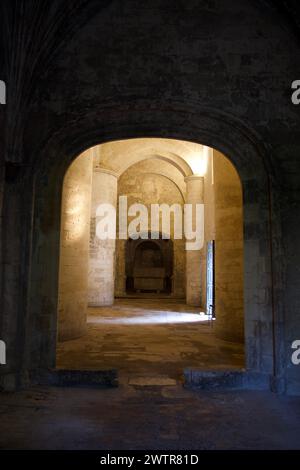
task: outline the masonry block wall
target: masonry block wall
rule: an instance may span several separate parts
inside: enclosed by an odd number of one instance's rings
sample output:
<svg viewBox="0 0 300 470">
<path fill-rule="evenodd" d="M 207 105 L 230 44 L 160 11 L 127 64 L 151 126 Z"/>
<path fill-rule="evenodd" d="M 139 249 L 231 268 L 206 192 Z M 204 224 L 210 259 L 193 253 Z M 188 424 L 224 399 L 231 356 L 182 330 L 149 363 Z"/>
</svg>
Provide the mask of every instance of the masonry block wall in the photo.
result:
<svg viewBox="0 0 300 470">
<path fill-rule="evenodd" d="M 213 161 L 214 169 L 215 207 L 215 273 L 216 307 L 216 324 L 215 328 L 216 334 L 225 339 L 231 341 L 244 341 L 244 297 L 243 293 L 244 287 L 243 264 L 243 226 L 242 193 L 241 183 L 238 174 L 230 161 L 217 151 L 214 151 L 214 157 Z"/>
<path fill-rule="evenodd" d="M 204 245 L 202 259 L 203 259 L 201 269 L 201 281 L 202 301 L 202 305 L 205 309 L 206 303 L 206 256 L 207 242 L 215 240 L 215 193 L 214 176 L 213 153 L 213 149 L 210 149 L 208 157 L 206 160 L 206 171 L 204 177 L 204 241 Z"/>
<path fill-rule="evenodd" d="M 186 301 L 188 305 L 199 307 L 203 307 L 202 300 L 203 300 L 202 283 L 201 274 L 202 276 L 202 268 L 204 261 L 204 255 L 205 247 L 195 247 L 188 246 L 190 236 L 187 232 L 186 237 Z M 202 209 L 204 201 L 204 177 L 193 175 L 185 178 L 186 186 L 186 202 L 192 210 L 187 213 L 185 218 L 188 226 L 189 226 L 188 230 L 195 230 L 197 225 L 196 218 L 196 210 L 197 206 Z M 203 219 L 204 211 L 197 215 L 197 219 L 199 220 Z M 205 221 L 203 220 L 200 226 L 200 231 L 204 233 L 204 225 Z"/>
<path fill-rule="evenodd" d="M 244 258 L 243 219 L 242 202 L 242 191 L 240 179 L 236 170 L 228 158 L 218 151 L 211 149 L 204 178 L 205 229 L 205 248 L 208 241 L 215 240 L 215 306 L 216 320 L 213 325 L 217 335 L 226 340 L 244 342 L 244 317 L 245 313 L 243 292 L 244 288 L 243 262 Z M 206 299 L 206 252 L 204 248 L 202 267 L 202 303 L 205 307 Z"/>
<path fill-rule="evenodd" d="M 149 223 L 150 225 L 151 204 L 178 204 L 182 207 L 184 203 L 183 195 L 172 179 L 176 178 L 176 171 L 169 163 L 163 162 L 159 162 L 155 159 L 148 159 L 148 160 L 135 164 L 121 175 L 118 182 L 118 196 L 127 195 L 128 208 L 135 203 L 142 203 L 147 207 L 149 216 Z M 170 297 L 185 299 L 185 246 L 183 238 L 174 240 L 174 229 L 173 218 L 171 214 L 170 233 L 174 248 L 173 259 L 173 269 L 172 290 Z M 117 240 L 116 249 L 116 288 L 115 292 L 117 297 L 123 297 L 127 295 L 125 282 L 126 278 L 125 267 L 125 240 Z M 159 225 L 162 229 L 162 217 L 160 213 L 159 221 Z M 129 216 L 128 219 L 128 225 L 133 218 Z"/>
<path fill-rule="evenodd" d="M 59 239 L 60 184 L 67 165 L 85 149 L 101 143 L 136 137 L 168 137 L 201 143 L 220 150 L 227 155 L 237 168 L 243 184 L 245 232 L 245 327 L 247 371 L 258 374 L 264 384 L 274 383 L 289 393 L 300 393 L 299 367 L 291 362 L 291 343 L 300 335 L 299 299 L 300 283 L 299 266 L 300 262 L 298 221 L 300 209 L 300 107 L 291 103 L 291 83 L 300 77 L 299 46 L 300 29 L 297 2 L 264 0 L 164 1 L 77 1 L 70 15 L 70 3 L 54 0 L 49 6 L 29 0 L 24 3 L 24 14 L 20 18 L 17 2 L 1 2 L 1 12 L 12 35 L 10 42 L 3 28 L 0 38 L 4 53 L 0 58 L 3 81 L 10 81 L 5 109 L 5 174 L 3 178 L 2 239 L 2 275 L 0 337 L 8 342 L 9 366 L 0 370 L 1 378 L 8 375 L 21 385 L 28 370 L 53 364 L 55 353 L 54 327 L 57 313 L 57 266 Z M 41 19 L 36 25 L 31 22 L 33 13 Z M 23 33 L 27 41 L 19 40 Z M 32 44 L 38 53 L 32 53 Z"/>
</svg>

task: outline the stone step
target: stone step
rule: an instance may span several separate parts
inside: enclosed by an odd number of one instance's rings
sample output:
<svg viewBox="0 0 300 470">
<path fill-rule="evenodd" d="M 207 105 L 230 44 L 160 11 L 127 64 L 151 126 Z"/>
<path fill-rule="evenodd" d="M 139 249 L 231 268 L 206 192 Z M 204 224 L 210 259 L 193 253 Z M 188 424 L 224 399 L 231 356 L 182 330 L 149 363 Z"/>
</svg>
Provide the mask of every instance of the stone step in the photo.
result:
<svg viewBox="0 0 300 470">
<path fill-rule="evenodd" d="M 166 376 L 135 376 L 137 377 L 132 377 L 128 379 L 128 384 L 134 386 L 140 386 L 144 387 L 149 386 L 174 386 L 178 385 L 176 380 Z"/>
<path fill-rule="evenodd" d="M 32 381 L 37 384 L 43 385 L 66 386 L 87 386 L 114 387 L 118 387 L 119 383 L 117 370 L 113 369 L 101 370 L 77 370 L 55 369 L 51 369 L 44 371 L 44 370 L 34 374 Z"/>
<path fill-rule="evenodd" d="M 258 389 L 265 390 L 270 388 L 270 376 L 267 374 L 256 373 L 243 370 L 203 370 L 195 368 L 186 368 L 184 371 L 184 388 L 207 390 L 226 390 L 249 389 Z"/>
</svg>

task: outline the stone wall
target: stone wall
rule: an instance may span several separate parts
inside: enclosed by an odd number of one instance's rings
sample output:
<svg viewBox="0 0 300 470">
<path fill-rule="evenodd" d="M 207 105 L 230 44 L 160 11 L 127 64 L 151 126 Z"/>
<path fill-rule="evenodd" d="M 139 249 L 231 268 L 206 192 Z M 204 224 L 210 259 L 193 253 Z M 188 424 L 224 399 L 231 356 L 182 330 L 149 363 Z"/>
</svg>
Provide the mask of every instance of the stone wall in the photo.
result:
<svg viewBox="0 0 300 470">
<path fill-rule="evenodd" d="M 216 321 L 215 330 L 217 335 L 224 339 L 231 341 L 244 341 L 244 298 L 243 291 L 244 287 L 243 264 L 243 222 L 242 199 L 242 191 L 239 176 L 230 161 L 217 151 L 214 151 L 214 158 L 213 162 L 214 168 L 215 208 L 215 269 Z"/>
<path fill-rule="evenodd" d="M 291 103 L 291 82 L 300 77 L 299 48 L 299 18 L 295 1 L 290 14 L 285 6 L 293 2 L 204 0 L 184 2 L 154 0 L 150 3 L 133 0 L 109 2 L 84 1 L 70 14 L 67 2 L 55 1 L 50 15 L 43 14 L 44 4 L 29 0 L 24 3 L 24 15 L 14 14 L 15 2 L 5 2 L 4 8 L 12 36 L 11 42 L 4 36 L 0 39 L 5 50 L 3 57 L 12 58 L 4 63 L 2 79 L 9 79 L 5 131 L 8 138 L 5 153 L 6 166 L 3 195 L 2 270 L 0 337 L 8 343 L 8 365 L 0 370 L 1 376 L 9 372 L 16 382 L 23 384 L 26 370 L 49 367 L 55 357 L 55 341 L 60 210 L 62 176 L 68 164 L 85 149 L 100 143 L 136 137 L 167 137 L 203 143 L 221 151 L 229 157 L 237 169 L 243 184 L 244 211 L 246 371 L 268 379 L 282 390 L 300 394 L 299 366 L 291 363 L 291 342 L 300 335 L 299 299 L 300 283 L 299 267 L 300 261 L 298 220 L 300 207 L 300 121 L 299 108 Z M 38 25 L 31 24 L 32 10 L 41 17 Z M 40 54 L 31 53 L 32 43 Z M 20 41 L 20 30 L 26 40 Z"/>
<path fill-rule="evenodd" d="M 214 158 L 213 153 L 213 149 L 210 149 L 209 153 L 206 159 L 206 170 L 204 176 L 204 244 L 204 248 L 202 254 L 201 284 L 202 298 L 202 307 L 205 308 L 206 306 L 206 258 L 207 242 L 215 239 L 215 196 L 214 173 L 214 168 L 213 164 Z"/>
<path fill-rule="evenodd" d="M 244 342 L 244 277 L 243 272 L 244 250 L 243 227 L 242 190 L 240 179 L 237 172 L 229 159 L 220 152 L 211 149 L 207 163 L 204 181 L 205 227 L 205 248 L 208 241 L 215 240 L 215 309 L 216 319 L 214 326 L 217 335 L 225 340 Z M 202 305 L 206 305 L 206 248 L 203 253 L 202 274 Z"/>
<path fill-rule="evenodd" d="M 128 207 L 134 203 L 143 203 L 148 209 L 150 224 L 150 204 L 154 203 L 163 204 L 179 204 L 182 206 L 184 202 L 183 196 L 179 189 L 170 178 L 172 172 L 177 173 L 169 163 L 168 174 L 160 174 L 160 168 L 158 168 L 157 160 L 151 159 L 134 165 L 121 175 L 118 182 L 118 195 L 127 195 Z M 173 277 L 173 287 L 171 297 L 180 298 L 184 298 L 185 294 L 185 257 L 184 240 L 174 240 L 174 226 L 171 222 L 171 239 L 173 240 L 174 252 Z M 117 240 L 116 247 L 116 273 L 115 296 L 122 297 L 126 296 L 125 275 L 125 240 Z M 164 173 L 164 165 L 162 165 L 161 173 Z M 134 218 L 128 217 L 128 223 Z M 160 226 L 162 220 L 160 215 Z"/>
<path fill-rule="evenodd" d="M 201 248 L 193 246 L 194 241 L 191 244 L 189 239 L 191 234 L 186 233 L 186 303 L 192 306 L 203 307 L 202 300 L 203 300 L 202 283 L 202 275 L 204 260 L 204 254 L 205 248 L 201 242 L 203 242 L 203 238 L 200 242 Z M 199 208 L 203 208 L 204 198 L 204 177 L 193 175 L 185 178 L 186 186 L 186 198 L 187 208 L 192 210 L 190 212 L 186 211 L 185 220 L 187 231 L 191 230 L 194 232 L 197 226 L 197 217 L 201 224 L 200 229 L 204 238 L 204 228 L 205 222 L 203 219 L 204 213 L 203 209 L 200 213 L 197 213 L 197 204 Z"/>
</svg>

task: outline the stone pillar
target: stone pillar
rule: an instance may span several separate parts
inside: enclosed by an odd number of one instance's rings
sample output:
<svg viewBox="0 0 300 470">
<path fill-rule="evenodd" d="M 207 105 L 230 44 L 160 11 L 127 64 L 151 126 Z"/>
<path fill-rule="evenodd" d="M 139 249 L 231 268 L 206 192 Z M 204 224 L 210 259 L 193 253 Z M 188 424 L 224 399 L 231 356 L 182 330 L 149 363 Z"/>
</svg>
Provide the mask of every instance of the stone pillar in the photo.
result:
<svg viewBox="0 0 300 470">
<path fill-rule="evenodd" d="M 120 239 L 116 239 L 116 257 L 115 264 L 117 276 L 116 274 L 115 279 L 115 297 L 122 297 L 126 296 L 126 271 L 125 267 L 126 249 L 126 240 Z"/>
<path fill-rule="evenodd" d="M 87 152 L 81 155 L 72 163 L 67 172 L 64 180 L 62 200 L 61 233 L 60 260 L 59 289 L 58 328 L 58 340 L 62 341 L 79 337 L 85 333 L 86 329 L 87 297 L 88 259 L 89 232 L 90 222 L 91 183 L 92 173 L 92 158 Z"/>
<path fill-rule="evenodd" d="M 111 204 L 116 210 L 117 202 L 117 175 L 111 171 L 103 168 L 95 167 L 93 173 L 92 196 L 91 221 L 90 247 L 89 262 L 88 291 L 88 305 L 94 307 L 112 305 L 114 301 L 115 267 L 115 239 L 102 240 L 97 237 L 96 230 L 98 219 L 96 213 L 97 209 L 100 204 Z M 114 219 L 113 224 L 117 223 Z"/>
<path fill-rule="evenodd" d="M 200 250 L 186 250 L 186 304 L 193 306 L 202 306 L 201 277 L 201 266 L 203 255 L 203 248 Z M 195 220 L 196 208 L 196 204 L 204 204 L 204 178 L 201 176 L 193 175 L 185 178 L 186 186 L 186 204 L 192 204 L 193 210 L 192 212 L 193 216 L 193 230 L 196 230 Z"/>
</svg>

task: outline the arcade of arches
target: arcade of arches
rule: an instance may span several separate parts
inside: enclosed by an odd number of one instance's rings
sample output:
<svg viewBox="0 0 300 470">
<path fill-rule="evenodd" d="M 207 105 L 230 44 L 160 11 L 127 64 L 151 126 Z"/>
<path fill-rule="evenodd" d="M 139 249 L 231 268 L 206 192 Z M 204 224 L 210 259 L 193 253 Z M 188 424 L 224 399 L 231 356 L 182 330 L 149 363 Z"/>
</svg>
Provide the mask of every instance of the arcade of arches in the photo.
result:
<svg viewBox="0 0 300 470">
<path fill-rule="evenodd" d="M 243 234 L 242 189 L 238 174 L 231 162 L 219 151 L 191 142 L 158 138 L 141 138 L 107 143 L 90 148 L 75 159 L 65 175 L 62 200 L 58 319 L 57 367 L 69 369 L 93 369 L 114 368 L 126 375 L 154 375 L 178 379 L 186 367 L 199 367 L 205 369 L 236 369 L 244 367 L 243 260 Z M 139 238 L 135 239 L 119 236 L 124 217 L 121 207 L 125 195 L 127 208 L 142 203 L 150 215 L 152 204 L 180 207 L 183 213 L 184 204 L 204 204 L 203 245 L 201 249 L 187 250 L 184 236 L 179 238 L 174 232 L 174 212 L 169 227 L 164 227 L 161 212 L 156 236 L 143 236 L 143 227 L 138 226 Z M 102 204 L 109 204 L 115 209 L 114 216 L 115 236 L 110 239 L 100 239 L 97 235 L 97 224 L 102 218 L 96 210 Z M 207 283 L 211 273 L 213 301 L 209 304 Z M 207 254 L 213 241 L 214 252 L 209 272 Z M 126 227 L 132 222 L 134 213 L 126 210 Z"/>
</svg>

